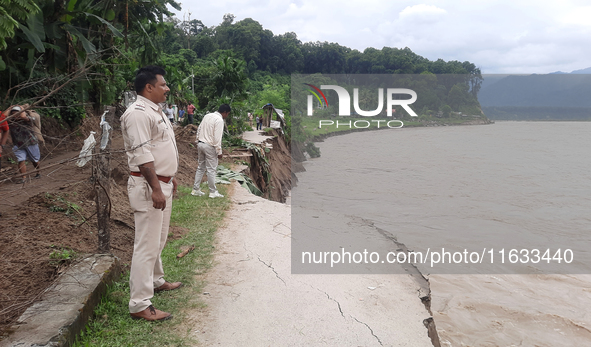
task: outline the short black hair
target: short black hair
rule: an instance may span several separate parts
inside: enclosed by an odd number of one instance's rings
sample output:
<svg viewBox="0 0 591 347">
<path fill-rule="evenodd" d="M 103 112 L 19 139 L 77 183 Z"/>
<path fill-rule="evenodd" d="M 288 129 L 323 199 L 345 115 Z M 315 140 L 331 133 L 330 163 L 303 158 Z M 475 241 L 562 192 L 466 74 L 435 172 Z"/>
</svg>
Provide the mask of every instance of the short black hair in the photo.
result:
<svg viewBox="0 0 591 347">
<path fill-rule="evenodd" d="M 148 65 L 139 69 L 136 73 L 136 77 L 134 82 L 134 86 L 137 94 L 141 94 L 148 83 L 153 84 L 157 81 L 156 75 L 160 75 L 165 76 L 166 72 L 162 67 L 152 65 Z"/>
<path fill-rule="evenodd" d="M 219 107 L 218 112 L 221 113 L 229 112 L 231 111 L 231 107 L 227 104 L 223 104 Z"/>
</svg>

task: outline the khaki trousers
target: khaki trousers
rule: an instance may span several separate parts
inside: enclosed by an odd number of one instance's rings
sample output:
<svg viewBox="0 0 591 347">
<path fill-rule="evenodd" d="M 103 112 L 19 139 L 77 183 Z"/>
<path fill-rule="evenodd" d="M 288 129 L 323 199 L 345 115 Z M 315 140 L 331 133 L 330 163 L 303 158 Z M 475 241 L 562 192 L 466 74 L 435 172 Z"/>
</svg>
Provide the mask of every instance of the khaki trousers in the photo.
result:
<svg viewBox="0 0 591 347">
<path fill-rule="evenodd" d="M 200 190 L 200 184 L 205 173 L 207 170 L 208 185 L 210 194 L 217 192 L 217 188 L 215 184 L 215 181 L 218 163 L 218 158 L 217 153 L 215 147 L 205 143 L 199 141 L 198 146 L 198 169 L 197 169 L 194 181 L 194 190 Z"/>
<path fill-rule="evenodd" d="M 152 190 L 144 177 L 130 176 L 128 180 L 128 194 L 131 207 L 134 212 L 135 226 L 135 235 L 134 248 L 130 272 L 130 291 L 129 312 L 134 313 L 142 311 L 152 304 L 150 300 L 154 294 L 154 289 L 165 283 L 161 257 L 161 253 L 167 239 L 172 206 L 173 184 L 159 181 L 162 190 L 167 199 L 165 211 L 153 208 L 153 203 L 151 198 Z"/>
</svg>

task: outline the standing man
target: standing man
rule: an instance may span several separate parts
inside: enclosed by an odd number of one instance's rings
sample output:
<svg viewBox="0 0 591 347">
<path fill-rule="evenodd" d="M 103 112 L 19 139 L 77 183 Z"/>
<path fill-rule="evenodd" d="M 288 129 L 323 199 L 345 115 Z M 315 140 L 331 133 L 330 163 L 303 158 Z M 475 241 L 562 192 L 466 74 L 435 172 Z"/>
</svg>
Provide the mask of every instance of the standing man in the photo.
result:
<svg viewBox="0 0 591 347">
<path fill-rule="evenodd" d="M 150 300 L 156 292 L 176 289 L 182 286 L 181 282 L 170 283 L 165 281 L 161 256 L 168 234 L 171 213 L 172 197 L 177 188 L 177 182 L 174 177 L 178 169 L 178 152 L 172 125 L 158 104 L 165 101 L 169 90 L 164 78 L 165 70 L 156 66 L 147 66 L 136 71 L 135 88 L 138 95 L 136 102 L 130 105 L 121 118 L 121 125 L 130 171 L 128 182 L 128 193 L 131 207 L 134 212 L 135 230 L 134 248 L 130 272 L 130 294 L 129 309 L 132 319 L 144 319 L 150 321 L 158 321 L 172 318 L 172 314 L 155 309 Z"/>
<path fill-rule="evenodd" d="M 164 111 L 168 118 L 171 124 L 175 123 L 174 122 L 174 111 L 171 104 L 168 104 L 166 109 Z"/>
<path fill-rule="evenodd" d="M 200 184 L 206 170 L 207 172 L 209 191 L 209 198 L 224 197 L 217 190 L 215 183 L 216 172 L 218 163 L 218 159 L 222 159 L 222 148 L 221 146 L 224 127 L 224 119 L 226 119 L 231 111 L 229 104 L 222 104 L 216 112 L 205 115 L 197 131 L 196 143 L 198 141 L 198 168 L 196 172 L 193 190 L 191 193 L 194 196 L 201 196 L 206 194 L 200 190 Z"/>
<path fill-rule="evenodd" d="M 39 169 L 40 154 L 39 141 L 35 134 L 34 128 L 35 124 L 35 119 L 25 112 L 22 112 L 23 108 L 17 104 L 10 109 L 8 119 L 13 146 L 13 152 L 17 159 L 19 171 L 22 177 L 16 180 L 16 184 L 24 184 L 26 180 L 26 161 L 27 159 L 31 161 L 35 169 Z M 39 171 L 33 178 L 41 178 Z"/>
<path fill-rule="evenodd" d="M 192 103 L 190 103 L 187 108 L 188 119 L 188 123 L 190 124 L 193 124 L 193 119 L 195 107 Z"/>
<path fill-rule="evenodd" d="M 182 108 L 181 110 L 180 108 L 178 118 L 178 123 L 181 124 L 182 124 L 182 123 L 184 116 L 185 112 Z"/>
</svg>

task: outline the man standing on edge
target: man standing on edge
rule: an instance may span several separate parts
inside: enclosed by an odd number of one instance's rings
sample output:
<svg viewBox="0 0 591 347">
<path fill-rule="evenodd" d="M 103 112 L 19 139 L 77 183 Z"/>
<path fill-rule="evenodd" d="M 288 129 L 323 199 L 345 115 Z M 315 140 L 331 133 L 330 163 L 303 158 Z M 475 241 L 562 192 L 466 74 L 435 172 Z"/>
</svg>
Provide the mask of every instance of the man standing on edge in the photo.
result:
<svg viewBox="0 0 591 347">
<path fill-rule="evenodd" d="M 190 103 L 187 108 L 188 122 L 188 124 L 193 124 L 193 119 L 195 107 L 192 103 Z"/>
<path fill-rule="evenodd" d="M 198 141 L 198 168 L 196 172 L 193 190 L 191 193 L 194 196 L 201 196 L 206 194 L 200 190 L 200 184 L 206 170 L 207 172 L 209 191 L 209 198 L 224 197 L 217 190 L 215 183 L 216 172 L 218 163 L 218 159 L 222 159 L 222 148 L 221 146 L 224 127 L 224 119 L 226 119 L 231 111 L 229 104 L 222 104 L 216 112 L 205 115 L 197 131 L 196 143 Z"/>
<path fill-rule="evenodd" d="M 169 89 L 164 78 L 165 70 L 156 66 L 146 66 L 137 71 L 135 81 L 135 88 L 138 95 L 136 102 L 130 105 L 121 118 L 121 125 L 130 171 L 128 182 L 128 193 L 131 207 L 134 212 L 135 226 L 134 248 L 130 272 L 130 294 L 129 309 L 132 319 L 144 319 L 150 321 L 164 320 L 172 318 L 172 314 L 155 309 L 150 300 L 156 292 L 176 289 L 182 286 L 181 282 L 170 283 L 165 281 L 161 256 L 168 234 L 173 194 L 177 188 L 177 183 L 174 177 L 178 169 L 178 152 L 172 125 L 158 104 L 165 101 Z"/>
</svg>

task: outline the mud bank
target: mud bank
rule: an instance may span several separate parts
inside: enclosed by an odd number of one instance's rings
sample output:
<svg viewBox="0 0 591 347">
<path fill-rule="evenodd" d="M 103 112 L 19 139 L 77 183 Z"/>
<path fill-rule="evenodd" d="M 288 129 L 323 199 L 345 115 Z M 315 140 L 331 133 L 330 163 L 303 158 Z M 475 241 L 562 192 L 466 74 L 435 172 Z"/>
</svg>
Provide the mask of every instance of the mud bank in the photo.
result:
<svg viewBox="0 0 591 347">
<path fill-rule="evenodd" d="M 251 149 L 250 166 L 247 173 L 263 193 L 263 197 L 273 201 L 284 203 L 292 187 L 297 181 L 297 179 L 292 171 L 291 147 L 283 134 L 274 129 L 270 129 L 265 135 L 274 137 L 267 140 L 263 148 Z"/>
</svg>

